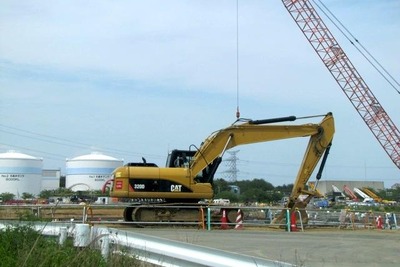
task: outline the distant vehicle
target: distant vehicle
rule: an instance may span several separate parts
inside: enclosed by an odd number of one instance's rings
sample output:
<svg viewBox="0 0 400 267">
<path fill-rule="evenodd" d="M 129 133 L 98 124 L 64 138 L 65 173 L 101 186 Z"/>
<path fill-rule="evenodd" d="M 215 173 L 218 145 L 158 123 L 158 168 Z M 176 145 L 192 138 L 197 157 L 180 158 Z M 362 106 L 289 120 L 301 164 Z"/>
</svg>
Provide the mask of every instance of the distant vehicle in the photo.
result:
<svg viewBox="0 0 400 267">
<path fill-rule="evenodd" d="M 346 195 L 348 195 L 351 199 L 352 200 L 355 202 L 358 202 L 359 200 L 358 198 L 350 188 L 346 185 L 345 186 L 344 184 L 343 189 Z"/>
<path fill-rule="evenodd" d="M 83 202 L 88 203 L 92 203 L 98 200 L 98 197 L 96 196 L 91 196 L 79 195 L 75 195 L 71 197 L 70 200 L 73 203 L 79 203 Z"/>
<path fill-rule="evenodd" d="M 315 206 L 313 207 L 320 208 L 325 208 L 329 207 L 329 201 L 326 199 L 320 199 L 322 200 L 318 200 L 314 201 L 313 205 Z"/>
<path fill-rule="evenodd" d="M 355 187 L 354 186 L 353 191 L 361 197 L 363 198 L 363 202 L 369 203 L 373 203 L 374 202 L 373 198 L 372 198 L 359 189 Z"/>
<path fill-rule="evenodd" d="M 336 196 L 335 198 L 335 202 L 339 204 L 345 204 L 346 202 L 346 197 L 342 196 Z"/>
<path fill-rule="evenodd" d="M 338 193 L 342 194 L 341 195 L 341 196 L 346 197 L 344 193 L 336 186 L 333 184 L 332 185 L 333 192 Z"/>
<path fill-rule="evenodd" d="M 213 202 L 215 204 L 224 205 L 228 205 L 230 204 L 230 200 L 229 199 L 225 199 L 219 198 L 221 199 L 214 199 Z"/>
<path fill-rule="evenodd" d="M 289 197 L 283 197 L 279 202 L 282 206 L 286 206 L 287 205 L 289 201 Z"/>
</svg>

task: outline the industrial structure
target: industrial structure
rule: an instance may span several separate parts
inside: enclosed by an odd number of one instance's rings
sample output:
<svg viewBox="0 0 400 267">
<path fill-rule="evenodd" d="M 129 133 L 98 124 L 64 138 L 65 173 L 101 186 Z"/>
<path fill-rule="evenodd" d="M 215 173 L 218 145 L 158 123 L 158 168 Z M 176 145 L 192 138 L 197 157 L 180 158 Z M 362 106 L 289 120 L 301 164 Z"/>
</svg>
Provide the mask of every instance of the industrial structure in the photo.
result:
<svg viewBox="0 0 400 267">
<path fill-rule="evenodd" d="M 234 151 L 227 151 L 227 153 L 231 155 L 230 157 L 224 160 L 223 160 L 228 168 L 228 170 L 222 172 L 224 175 L 226 180 L 227 180 L 231 182 L 236 182 L 237 180 L 237 176 L 239 171 L 237 168 L 237 163 L 238 159 L 237 154 L 240 150 L 236 150 Z"/>
<path fill-rule="evenodd" d="M 24 193 L 36 195 L 40 193 L 42 185 L 42 179 L 43 159 L 34 157 L 29 155 L 10 150 L 10 151 L 4 153 L 0 153 L 0 193 L 13 193 L 18 199 Z"/>
<path fill-rule="evenodd" d="M 16 199 L 21 199 L 23 193 L 38 196 L 42 190 L 55 190 L 62 187 L 61 180 L 61 168 L 57 169 L 43 169 L 43 159 L 35 157 L 11 150 L 4 153 L 0 153 L 0 194 L 5 193 L 10 193 L 14 195 Z M 65 187 L 75 191 L 100 190 L 105 181 L 109 179 L 112 172 L 115 168 L 123 165 L 123 161 L 109 156 L 94 152 L 93 153 L 66 160 L 66 176 Z"/>
<path fill-rule="evenodd" d="M 123 165 L 123 160 L 108 156 L 97 152 L 93 152 L 93 153 L 76 157 L 71 159 L 66 159 L 66 187 L 74 191 L 101 190 L 104 183 L 109 180 L 112 173 L 114 169 Z"/>
<path fill-rule="evenodd" d="M 61 169 L 43 169 L 42 174 L 42 189 L 40 190 L 53 190 L 57 189 L 61 187 L 60 185 L 61 173 Z"/>
<path fill-rule="evenodd" d="M 354 189 L 355 188 L 371 188 L 375 191 L 379 192 L 380 190 L 384 190 L 384 182 L 382 181 L 354 181 L 348 180 L 350 181 L 329 180 L 320 180 L 317 185 L 317 190 L 322 193 L 321 194 L 325 195 L 332 192 L 333 190 L 332 184 L 333 185 L 341 190 L 342 192 L 346 190 L 342 189 L 346 186 L 348 188 Z"/>
</svg>

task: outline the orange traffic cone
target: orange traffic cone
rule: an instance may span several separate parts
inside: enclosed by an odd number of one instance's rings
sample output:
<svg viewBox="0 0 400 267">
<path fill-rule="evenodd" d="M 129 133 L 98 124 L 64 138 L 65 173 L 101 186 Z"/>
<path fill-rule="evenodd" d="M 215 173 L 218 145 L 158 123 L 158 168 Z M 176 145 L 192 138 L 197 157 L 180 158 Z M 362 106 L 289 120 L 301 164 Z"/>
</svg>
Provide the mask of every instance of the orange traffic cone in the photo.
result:
<svg viewBox="0 0 400 267">
<path fill-rule="evenodd" d="M 243 228 L 243 214 L 241 210 L 239 209 L 238 208 L 236 220 L 236 224 L 234 229 L 237 230 L 242 230 Z"/>
<path fill-rule="evenodd" d="M 228 227 L 226 213 L 225 209 L 223 209 L 222 212 L 223 212 L 221 220 L 221 229 L 225 230 L 229 228 Z"/>
<path fill-rule="evenodd" d="M 290 222 L 290 230 L 293 232 L 298 231 L 296 223 L 296 211 L 295 211 L 291 213 Z"/>
</svg>

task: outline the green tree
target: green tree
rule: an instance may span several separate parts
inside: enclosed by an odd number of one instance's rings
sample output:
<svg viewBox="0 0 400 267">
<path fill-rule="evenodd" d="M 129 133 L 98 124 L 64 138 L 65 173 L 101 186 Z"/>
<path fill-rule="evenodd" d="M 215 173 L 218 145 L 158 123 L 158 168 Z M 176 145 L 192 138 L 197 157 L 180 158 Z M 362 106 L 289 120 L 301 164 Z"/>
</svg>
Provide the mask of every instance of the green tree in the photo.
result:
<svg viewBox="0 0 400 267">
<path fill-rule="evenodd" d="M 240 187 L 242 193 L 248 190 L 253 188 L 257 188 L 266 191 L 273 190 L 274 188 L 274 186 L 270 183 L 262 179 L 258 179 L 256 178 L 252 180 L 249 180 L 237 181 L 235 184 Z"/>
<path fill-rule="evenodd" d="M 275 203 L 281 200 L 284 196 L 284 194 L 280 191 L 278 191 L 274 190 L 271 197 L 270 202 L 275 202 Z"/>
<path fill-rule="evenodd" d="M 95 196 L 108 196 L 108 193 L 107 192 L 103 193 L 102 190 L 93 190 L 89 192 L 90 195 Z"/>
<path fill-rule="evenodd" d="M 396 187 L 398 188 L 392 189 L 381 190 L 377 192 L 377 195 L 383 199 L 388 200 L 395 201 L 399 202 L 400 200 L 400 187 Z"/>
<path fill-rule="evenodd" d="M 288 195 L 292 192 L 293 184 L 283 185 L 275 187 L 270 183 L 264 179 L 256 178 L 249 180 L 244 180 L 233 182 L 228 182 L 220 177 L 219 179 L 215 179 L 213 186 L 214 188 L 214 198 L 226 198 L 231 200 L 231 202 L 237 202 L 236 198 L 241 202 L 261 202 L 265 203 L 276 202 L 280 201 L 283 197 Z M 232 193 L 230 186 L 234 185 L 240 187 L 240 195 Z"/>
<path fill-rule="evenodd" d="M 274 186 L 270 183 L 262 179 L 260 179 L 256 178 L 252 180 L 248 180 L 238 181 L 234 184 L 240 187 L 241 196 L 240 197 L 241 201 L 246 202 L 271 202 L 273 198 L 272 195 L 274 191 Z"/>
<path fill-rule="evenodd" d="M 229 184 L 227 181 L 221 178 L 217 178 L 219 179 L 215 179 L 213 185 L 214 194 L 216 195 L 224 191 L 230 191 Z"/>
<path fill-rule="evenodd" d="M 285 195 L 289 195 L 290 194 L 292 190 L 294 185 L 292 184 L 287 184 L 289 185 L 283 184 L 285 185 L 278 186 L 274 189 L 278 191 L 279 191 Z"/>
<path fill-rule="evenodd" d="M 269 191 L 274 189 L 274 186 L 270 183 L 266 181 L 263 179 L 259 179 L 255 178 L 257 179 L 253 179 L 250 183 L 253 188 L 258 188 L 265 191 Z"/>
<path fill-rule="evenodd" d="M 7 192 L 3 192 L 5 193 L 1 193 L 0 196 L 2 198 L 3 202 L 9 201 L 14 199 L 15 197 L 15 195 L 14 194 Z"/>
<path fill-rule="evenodd" d="M 55 190 L 54 191 L 54 196 L 69 196 L 73 194 L 74 193 L 71 189 L 65 188 L 59 187 L 61 188 L 59 188 Z"/>
<path fill-rule="evenodd" d="M 49 197 L 54 196 L 54 190 L 43 190 L 39 193 L 39 197 L 44 199 L 48 199 Z"/>
<path fill-rule="evenodd" d="M 32 194 L 27 192 L 23 192 L 21 196 L 21 198 L 25 200 L 28 199 L 32 199 L 36 197 Z"/>
<path fill-rule="evenodd" d="M 241 192 L 241 194 L 240 198 L 242 202 L 246 203 L 250 203 L 258 201 L 257 198 L 259 193 L 257 189 L 252 188 L 248 188 L 247 190 Z"/>
<path fill-rule="evenodd" d="M 75 193 L 71 190 L 66 188 L 57 188 L 59 189 L 49 190 L 43 190 L 39 193 L 39 197 L 45 199 L 49 199 L 47 198 L 58 196 L 56 197 L 61 197 L 70 196 L 74 194 Z"/>
<path fill-rule="evenodd" d="M 231 203 L 239 202 L 239 196 L 236 194 L 232 192 L 228 191 L 223 191 L 221 192 L 217 194 L 216 194 L 214 198 L 216 198 L 229 199 Z"/>
</svg>

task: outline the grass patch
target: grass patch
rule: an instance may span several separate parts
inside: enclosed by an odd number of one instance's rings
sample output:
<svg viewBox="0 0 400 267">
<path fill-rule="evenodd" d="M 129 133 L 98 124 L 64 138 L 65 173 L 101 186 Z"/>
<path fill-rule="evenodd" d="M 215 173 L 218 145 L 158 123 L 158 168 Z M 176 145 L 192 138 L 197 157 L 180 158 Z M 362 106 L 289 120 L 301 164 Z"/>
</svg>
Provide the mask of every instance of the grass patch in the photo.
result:
<svg viewBox="0 0 400 267">
<path fill-rule="evenodd" d="M 114 266 L 143 266 L 140 261 L 135 258 L 116 254 L 111 254 L 106 261 L 102 256 L 99 250 L 88 247 L 84 248 L 75 248 L 71 239 L 67 240 L 66 244 L 60 246 L 55 238 L 44 237 L 40 233 L 29 226 L 21 226 L 13 227 L 9 226 L 0 232 L 0 266 L 9 267 L 37 267 L 41 266 L 46 267 L 80 266 L 84 267 L 89 266 L 103 267 Z"/>
</svg>

